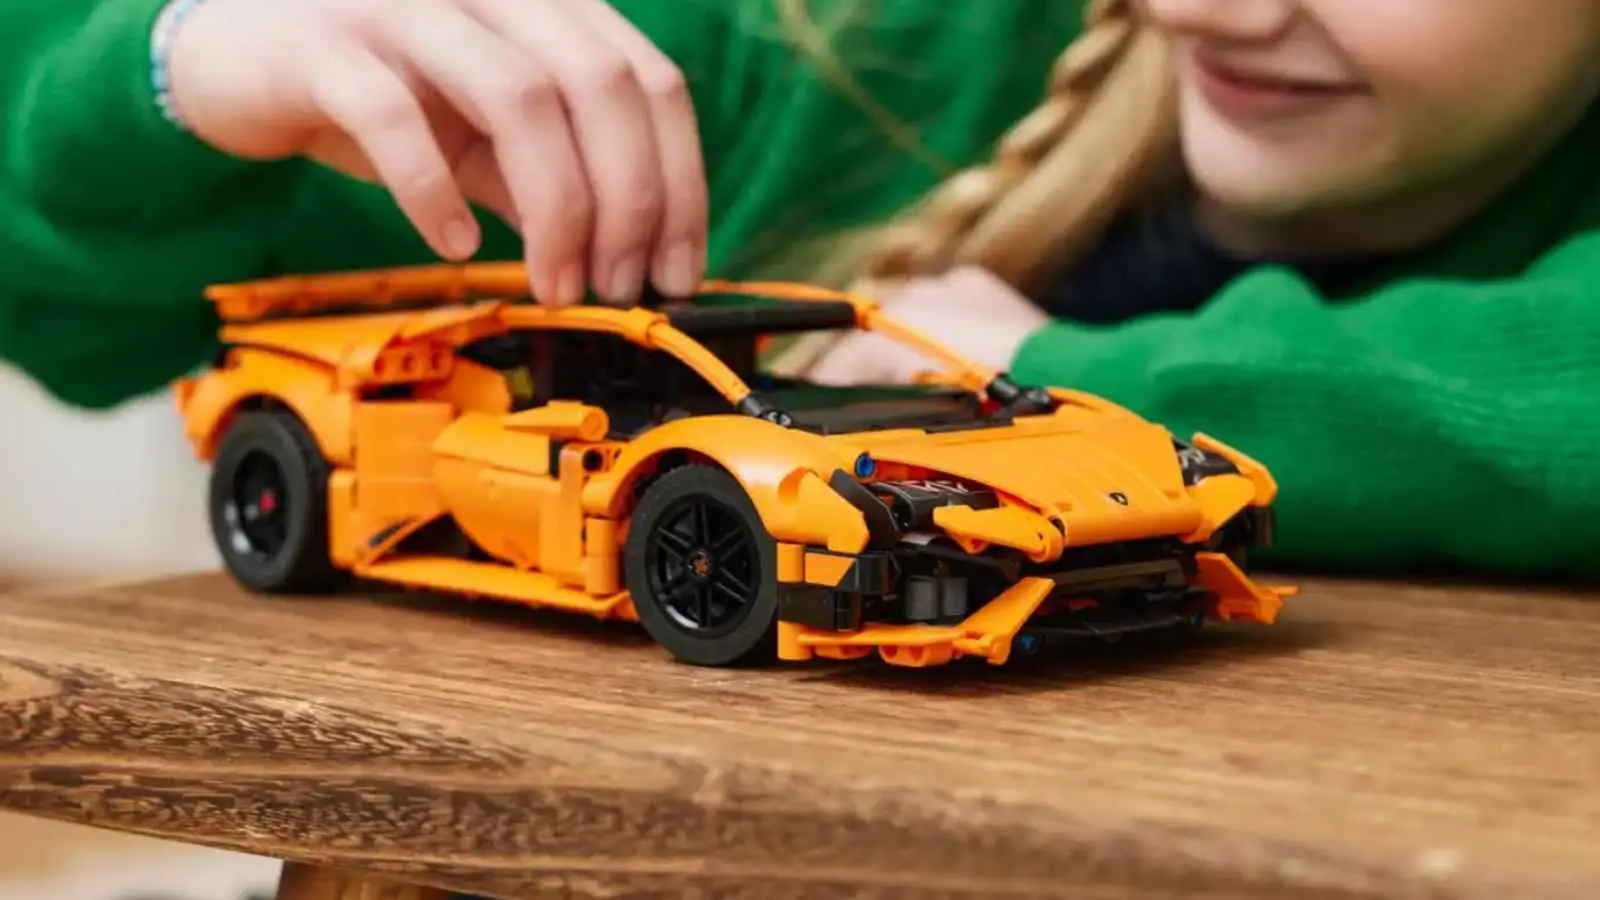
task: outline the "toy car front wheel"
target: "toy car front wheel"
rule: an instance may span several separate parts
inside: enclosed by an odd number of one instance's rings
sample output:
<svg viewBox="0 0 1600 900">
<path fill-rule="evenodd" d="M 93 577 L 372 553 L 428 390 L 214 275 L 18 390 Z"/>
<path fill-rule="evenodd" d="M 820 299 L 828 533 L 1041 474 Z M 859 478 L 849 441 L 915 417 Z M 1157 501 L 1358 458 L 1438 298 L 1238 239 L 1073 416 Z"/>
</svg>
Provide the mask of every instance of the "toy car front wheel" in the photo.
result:
<svg viewBox="0 0 1600 900">
<path fill-rule="evenodd" d="M 214 540 L 226 568 L 241 585 L 260 592 L 285 593 L 328 588 L 340 575 L 329 559 L 327 520 L 328 467 L 307 429 L 294 414 L 281 410 L 252 410 L 241 413 L 224 434 L 215 453 L 210 477 L 208 509 Z"/>
<path fill-rule="evenodd" d="M 626 582 L 641 623 L 653 639 L 681 662 L 707 666 L 731 666 L 769 659 L 775 651 L 777 606 L 776 546 L 743 488 L 727 473 L 709 466 L 691 465 L 669 471 L 650 485 L 639 502 L 630 523 L 624 561 Z"/>
</svg>

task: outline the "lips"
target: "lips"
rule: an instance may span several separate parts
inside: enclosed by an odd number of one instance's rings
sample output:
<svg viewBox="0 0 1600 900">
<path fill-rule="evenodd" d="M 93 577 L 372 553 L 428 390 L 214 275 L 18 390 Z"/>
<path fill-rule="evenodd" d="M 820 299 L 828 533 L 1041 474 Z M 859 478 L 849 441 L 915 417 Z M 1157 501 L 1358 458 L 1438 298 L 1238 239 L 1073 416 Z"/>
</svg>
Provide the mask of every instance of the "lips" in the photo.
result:
<svg viewBox="0 0 1600 900">
<path fill-rule="evenodd" d="M 1267 118 L 1306 113 L 1329 102 L 1355 95 L 1360 91 L 1359 85 L 1348 82 L 1312 78 L 1239 65 L 1203 51 L 1197 51 L 1191 56 L 1193 77 L 1197 88 L 1211 106 L 1230 118 Z"/>
</svg>

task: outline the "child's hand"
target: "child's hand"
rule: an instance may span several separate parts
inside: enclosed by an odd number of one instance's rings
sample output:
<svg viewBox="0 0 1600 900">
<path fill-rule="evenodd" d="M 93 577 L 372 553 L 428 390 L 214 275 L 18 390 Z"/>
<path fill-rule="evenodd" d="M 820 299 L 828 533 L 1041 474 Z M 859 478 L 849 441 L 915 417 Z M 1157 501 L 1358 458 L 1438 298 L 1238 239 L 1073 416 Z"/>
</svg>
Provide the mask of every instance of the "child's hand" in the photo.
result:
<svg viewBox="0 0 1600 900">
<path fill-rule="evenodd" d="M 1007 366 L 1026 337 L 1050 321 L 1048 315 L 998 277 L 979 267 L 961 267 L 941 276 L 915 280 L 881 304 L 883 311 L 897 320 L 997 371 Z M 898 341 L 873 333 L 848 334 L 813 364 L 804 375 L 821 384 L 907 383 L 922 371 L 938 368 L 937 362 Z"/>
<path fill-rule="evenodd" d="M 433 249 L 446 259 L 464 259 L 476 252 L 481 237 L 466 203 L 471 200 L 498 214 L 525 237 L 532 291 L 543 301 L 574 302 L 590 287 L 615 302 L 634 302 L 648 276 L 666 295 L 686 295 L 698 285 L 704 266 L 707 201 L 697 124 L 679 69 L 603 0 L 206 0 L 180 25 L 171 47 L 172 91 L 179 113 L 199 138 L 229 153 L 262 160 L 301 154 L 385 186 Z"/>
</svg>

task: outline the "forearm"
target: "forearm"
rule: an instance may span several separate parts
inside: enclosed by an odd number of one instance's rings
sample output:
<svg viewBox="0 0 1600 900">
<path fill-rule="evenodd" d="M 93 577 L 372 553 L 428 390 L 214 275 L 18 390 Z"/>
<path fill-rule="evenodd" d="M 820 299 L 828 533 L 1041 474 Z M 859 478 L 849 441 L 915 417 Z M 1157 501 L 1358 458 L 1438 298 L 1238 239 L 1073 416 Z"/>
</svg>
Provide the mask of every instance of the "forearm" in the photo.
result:
<svg viewBox="0 0 1600 900">
<path fill-rule="evenodd" d="M 1263 275 L 1248 279 L 1197 315 L 1157 317 L 1104 331 L 1055 324 L 1031 337 L 1015 363 L 1020 378 L 1099 391 L 1180 432 L 1206 431 L 1265 462 L 1280 482 L 1280 546 L 1273 558 L 1298 565 L 1375 570 L 1440 566 L 1512 575 L 1581 575 L 1600 570 L 1592 552 L 1600 521 L 1600 468 L 1586 462 L 1600 437 L 1600 370 L 1595 365 L 1600 323 L 1581 284 L 1550 279 L 1506 286 L 1401 288 L 1350 306 L 1327 305 L 1304 284 L 1287 276 Z"/>
<path fill-rule="evenodd" d="M 296 172 L 292 166 L 268 166 L 234 159 L 205 146 L 163 118 L 156 104 L 150 57 L 151 30 L 163 0 L 16 0 L 0 40 L 0 349 L 0 360 L 23 370 L 56 398 L 85 407 L 108 407 L 152 390 L 203 361 L 215 334 L 215 320 L 201 293 L 208 284 L 262 274 L 287 228 Z"/>
</svg>

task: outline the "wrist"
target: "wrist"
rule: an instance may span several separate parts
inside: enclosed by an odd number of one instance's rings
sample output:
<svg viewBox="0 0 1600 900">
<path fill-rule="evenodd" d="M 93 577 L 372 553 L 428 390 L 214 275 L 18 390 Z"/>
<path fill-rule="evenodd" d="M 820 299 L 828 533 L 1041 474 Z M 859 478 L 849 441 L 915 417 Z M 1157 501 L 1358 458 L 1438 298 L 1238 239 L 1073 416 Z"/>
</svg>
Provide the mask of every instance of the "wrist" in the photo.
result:
<svg viewBox="0 0 1600 900">
<path fill-rule="evenodd" d="M 217 0 L 164 0 L 165 6 L 151 33 L 152 81 L 163 117 L 187 136 L 216 151 L 252 163 L 283 161 L 302 152 L 311 135 L 294 126 L 303 118 L 304 110 L 284 108 L 283 93 L 288 89 L 282 72 L 272 71 L 270 28 L 250 16 L 271 20 L 273 3 Z"/>
</svg>

